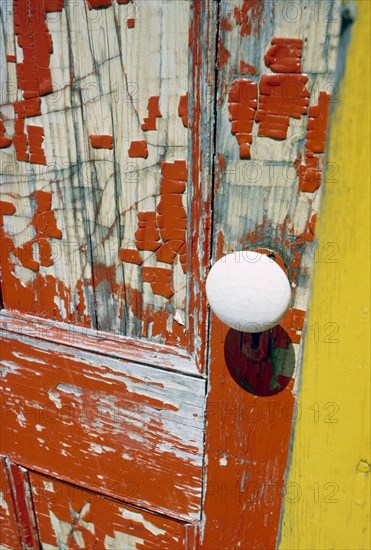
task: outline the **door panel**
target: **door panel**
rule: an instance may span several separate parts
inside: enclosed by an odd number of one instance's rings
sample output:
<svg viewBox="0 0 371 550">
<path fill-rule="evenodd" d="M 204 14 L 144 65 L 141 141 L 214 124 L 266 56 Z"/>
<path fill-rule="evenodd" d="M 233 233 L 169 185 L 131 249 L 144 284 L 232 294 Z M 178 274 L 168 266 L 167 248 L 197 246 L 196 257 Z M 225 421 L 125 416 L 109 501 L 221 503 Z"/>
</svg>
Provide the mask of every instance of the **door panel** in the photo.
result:
<svg viewBox="0 0 371 550">
<path fill-rule="evenodd" d="M 16 462 L 68 480 L 74 480 L 95 490 L 178 517 L 194 520 L 199 518 L 201 501 L 205 380 L 116 359 L 26 337 L 19 341 L 19 334 L 2 331 L 1 387 L 3 394 L 1 436 L 2 451 Z"/>
<path fill-rule="evenodd" d="M 326 134 L 330 107 L 336 99 L 335 72 L 341 21 L 339 2 L 322 2 L 320 14 L 316 12 L 318 2 L 237 2 L 228 0 L 220 3 L 219 24 L 217 111 L 215 155 L 216 160 L 213 217 L 213 262 L 226 254 L 236 252 L 236 262 L 248 260 L 239 251 L 250 250 L 271 253 L 272 261 L 278 261 L 287 273 L 292 287 L 292 299 L 290 307 L 279 325 L 255 338 L 225 326 L 213 314 L 211 319 L 209 387 L 207 413 L 206 442 L 205 524 L 203 548 L 275 548 L 282 505 L 285 495 L 285 475 L 292 432 L 298 413 L 295 402 L 300 377 L 304 324 L 309 295 L 312 265 L 316 257 L 314 235 L 325 161 Z"/>
<path fill-rule="evenodd" d="M 1 13 L 3 28 L 7 29 L 5 47 L 0 50 L 0 62 L 9 82 L 2 110 L 9 141 L 4 141 L 2 169 L 4 176 L 1 207 L 3 240 L 2 251 L 3 302 L 5 308 L 92 328 L 181 347 L 199 356 L 205 352 L 205 298 L 199 291 L 202 272 L 208 262 L 210 199 L 211 180 L 210 175 L 211 156 L 201 163 L 200 80 L 208 77 L 208 95 L 213 98 L 213 60 L 209 69 L 205 60 L 214 59 L 214 41 L 210 41 L 207 53 L 196 49 L 200 36 L 195 13 L 199 9 L 186 0 L 88 2 L 41 2 L 13 0 Z M 202 131 L 209 130 L 204 143 L 211 140 L 213 102 L 209 101 L 202 116 Z M 215 24 L 216 4 L 208 6 L 208 24 L 201 34 L 206 37 Z"/>
<path fill-rule="evenodd" d="M 30 476 L 38 530 L 42 549 L 49 550 L 61 548 L 75 549 L 79 548 L 114 549 L 136 550 L 143 549 L 174 549 L 182 548 L 188 550 L 194 549 L 197 525 L 186 524 L 125 505 L 119 502 L 36 473 L 30 471 Z"/>
</svg>

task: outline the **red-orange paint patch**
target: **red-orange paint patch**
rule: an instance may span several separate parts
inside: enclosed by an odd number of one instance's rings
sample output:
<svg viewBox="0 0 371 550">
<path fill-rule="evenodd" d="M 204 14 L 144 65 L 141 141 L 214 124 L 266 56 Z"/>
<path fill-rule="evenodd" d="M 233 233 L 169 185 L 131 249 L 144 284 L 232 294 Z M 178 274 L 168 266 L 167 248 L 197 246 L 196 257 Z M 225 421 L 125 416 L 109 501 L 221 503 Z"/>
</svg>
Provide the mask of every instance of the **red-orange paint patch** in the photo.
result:
<svg viewBox="0 0 371 550">
<path fill-rule="evenodd" d="M 182 195 L 186 189 L 187 170 L 186 161 L 176 161 L 172 163 L 161 162 L 161 170 L 162 176 L 160 190 L 160 198 L 155 211 L 138 212 L 138 227 L 135 233 L 135 241 L 136 249 L 121 248 L 119 252 L 120 259 L 125 262 L 141 265 L 143 261 L 138 251 L 154 251 L 158 262 L 173 264 L 178 255 L 184 273 L 186 269 L 186 241 L 187 213 L 182 201 Z M 173 294 L 173 289 L 170 293 L 171 278 L 163 279 L 165 273 L 173 274 L 171 269 L 148 267 L 142 267 L 143 282 L 150 282 L 153 292 L 170 298 Z"/>
<path fill-rule="evenodd" d="M 129 152 L 128 150 L 129 157 L 134 158 L 142 158 L 146 159 L 148 158 L 148 154 L 147 143 L 144 139 L 140 141 L 132 141 L 130 145 Z"/>
<path fill-rule="evenodd" d="M 104 8 L 108 7 L 112 5 L 112 0 L 86 0 L 89 9 L 97 9 Z"/>
<path fill-rule="evenodd" d="M 319 99 L 318 104 L 310 107 L 308 111 L 308 121 L 306 137 L 305 162 L 301 164 L 301 155 L 295 164 L 299 178 L 299 191 L 313 193 L 320 187 L 322 178 L 323 154 L 325 150 L 326 138 L 330 107 L 330 95 L 322 91 L 319 95 Z"/>
<path fill-rule="evenodd" d="M 303 41 L 301 39 L 285 38 L 273 38 L 271 41 L 271 46 L 264 57 L 265 64 L 275 73 L 302 73 L 301 62 Z"/>
<path fill-rule="evenodd" d="M 144 122 L 142 123 L 141 127 L 143 131 L 157 130 L 156 119 L 162 117 L 159 106 L 159 96 L 151 96 L 148 101 L 147 110 L 148 108 L 148 117 L 144 118 Z"/>
<path fill-rule="evenodd" d="M 4 459 L 0 457 L 0 483 L 2 498 L 2 506 L 0 506 L 0 519 L 1 523 L 0 540 L 0 547 L 5 548 L 22 548 L 22 542 L 19 530 L 20 526 L 19 521 L 16 515 L 14 497 L 9 479 L 8 480 L 9 473 L 6 468 Z"/>
<path fill-rule="evenodd" d="M 17 160 L 30 162 L 36 164 L 46 165 L 46 159 L 44 150 L 42 146 L 44 136 L 44 132 L 42 127 L 31 125 L 27 125 L 27 134 L 25 133 L 24 126 L 24 119 L 16 119 L 14 123 L 15 133 L 13 141 L 15 147 Z"/>
<path fill-rule="evenodd" d="M 273 75 L 263 74 L 260 80 L 259 87 L 260 92 L 258 109 L 256 115 L 256 120 L 259 124 L 258 136 L 283 140 L 287 138 L 287 133 L 289 125 L 290 117 L 298 119 L 307 113 L 309 101 L 309 92 L 305 85 L 308 81 L 308 77 L 304 75 L 290 74 L 281 74 Z"/>
<path fill-rule="evenodd" d="M 144 267 L 142 269 L 142 281 L 150 283 L 153 293 L 164 296 L 164 297 L 169 299 L 173 296 L 174 292 L 172 288 L 172 270 L 164 268 Z"/>
<path fill-rule="evenodd" d="M 13 0 L 13 11 L 14 29 L 18 45 L 23 51 L 23 61 L 16 64 L 17 82 L 17 88 L 23 90 L 23 100 L 14 104 L 14 111 L 19 120 L 27 117 L 41 115 L 41 105 L 40 98 L 53 92 L 50 67 L 50 57 L 53 51 L 52 38 L 46 23 L 46 14 L 52 12 L 60 12 L 64 5 L 64 0 L 46 0 L 37 2 L 33 0 Z M 18 120 L 15 119 L 15 144 L 17 160 L 26 161 L 37 164 L 46 164 L 45 154 L 40 145 L 36 145 L 35 140 L 27 141 L 23 125 L 17 125 Z"/>
<path fill-rule="evenodd" d="M 325 152 L 325 147 L 327 130 L 330 107 L 330 95 L 323 91 L 319 95 L 319 99 L 318 104 L 310 107 L 308 111 L 308 123 L 306 137 L 306 148 L 310 150 L 313 153 L 317 154 Z"/>
<path fill-rule="evenodd" d="M 5 136 L 6 131 L 6 127 L 5 126 L 2 118 L 0 116 L 0 149 L 9 147 L 11 145 L 12 141 L 12 139 L 8 137 Z"/>
<path fill-rule="evenodd" d="M 290 342 L 290 341 L 295 344 L 300 344 L 305 318 L 306 311 L 296 308 L 289 308 L 285 315 L 279 324 L 286 332 L 289 338 L 281 336 L 285 333 L 279 332 L 279 328 L 274 327 L 271 332 L 274 340 L 276 347 L 287 348 Z"/>
<path fill-rule="evenodd" d="M 34 0 L 14 0 L 14 26 L 18 44 L 23 50 L 23 61 L 18 63 L 16 68 L 17 72 L 17 80 L 18 88 L 23 90 L 23 95 L 24 99 L 39 97 L 51 93 L 53 90 L 49 65 L 50 61 L 50 56 L 53 50 L 52 41 L 46 22 L 46 10 L 44 2 L 34 2 Z M 56 6 L 59 12 L 59 6 Z"/>
<path fill-rule="evenodd" d="M 142 265 L 143 261 L 138 251 L 139 250 L 127 248 L 121 248 L 119 251 L 119 257 L 121 261 L 138 265 Z"/>
<path fill-rule="evenodd" d="M 135 26 L 135 22 L 137 21 L 133 18 L 128 18 L 127 21 L 127 27 L 130 28 L 134 28 Z"/>
<path fill-rule="evenodd" d="M 57 228 L 57 224 L 54 211 L 51 210 L 51 205 L 52 197 L 51 193 L 37 190 L 34 194 L 36 201 L 36 211 L 31 222 L 36 231 L 36 236 L 22 245 L 13 249 L 13 253 L 20 261 L 23 266 L 35 272 L 39 270 L 39 266 L 50 267 L 54 262 L 52 258 L 52 252 L 49 240 L 50 238 L 59 239 L 63 238 L 61 230 Z M 39 261 L 34 260 L 34 243 L 37 243 L 39 251 Z"/>
<path fill-rule="evenodd" d="M 89 136 L 90 142 L 92 147 L 96 149 L 111 149 L 113 148 L 112 137 L 111 135 L 96 135 L 90 134 Z"/>
<path fill-rule="evenodd" d="M 250 80 L 242 79 L 233 82 L 228 96 L 228 109 L 232 123 L 231 132 L 235 135 L 239 145 L 241 159 L 250 159 L 250 145 L 252 142 L 252 131 L 257 105 L 257 84 Z"/>
<path fill-rule="evenodd" d="M 187 94 L 180 97 L 178 108 L 178 114 L 182 119 L 182 124 L 183 122 L 184 127 L 189 128 L 188 113 L 188 92 Z"/>
<path fill-rule="evenodd" d="M 30 163 L 46 165 L 46 159 L 44 151 L 42 145 L 44 137 L 44 132 L 42 127 L 31 125 L 27 125 L 29 156 Z"/>
<path fill-rule="evenodd" d="M 1 226 L 2 228 L 4 221 L 3 217 L 13 215 L 16 211 L 16 209 L 12 202 L 5 201 L 0 201 L 0 228 Z"/>
<path fill-rule="evenodd" d="M 247 75 L 245 74 L 254 75 L 257 73 L 257 68 L 252 65 L 242 60 L 240 60 L 240 70 L 239 68 L 240 74 Z"/>
</svg>

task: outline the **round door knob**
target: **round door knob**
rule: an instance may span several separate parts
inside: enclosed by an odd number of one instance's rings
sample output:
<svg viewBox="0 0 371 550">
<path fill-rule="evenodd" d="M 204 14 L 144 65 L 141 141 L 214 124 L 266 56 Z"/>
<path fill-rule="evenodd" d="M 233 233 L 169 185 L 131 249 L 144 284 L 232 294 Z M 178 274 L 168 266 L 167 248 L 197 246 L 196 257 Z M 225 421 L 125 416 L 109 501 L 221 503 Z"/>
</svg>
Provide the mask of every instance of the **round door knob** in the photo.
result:
<svg viewBox="0 0 371 550">
<path fill-rule="evenodd" d="M 267 330 L 278 324 L 288 308 L 291 297 L 291 287 L 284 271 L 278 264 L 267 255 L 249 251 L 242 251 L 229 254 L 217 261 L 210 270 L 206 283 L 206 294 L 210 307 L 219 319 L 232 328 L 244 332 L 256 333 Z"/>
</svg>

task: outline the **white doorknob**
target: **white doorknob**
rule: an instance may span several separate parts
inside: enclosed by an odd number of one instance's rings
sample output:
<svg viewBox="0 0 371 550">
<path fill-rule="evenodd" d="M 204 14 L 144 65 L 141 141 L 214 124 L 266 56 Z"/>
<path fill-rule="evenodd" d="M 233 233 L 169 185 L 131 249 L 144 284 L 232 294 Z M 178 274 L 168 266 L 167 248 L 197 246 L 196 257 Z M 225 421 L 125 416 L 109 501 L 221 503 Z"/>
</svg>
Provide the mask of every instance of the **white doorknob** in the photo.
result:
<svg viewBox="0 0 371 550">
<path fill-rule="evenodd" d="M 282 268 L 267 255 L 249 251 L 241 251 L 224 256 L 214 264 L 209 273 L 206 283 L 206 292 L 209 305 L 218 318 L 229 326 L 239 331 L 253 333 L 265 331 L 278 324 L 288 308 L 291 297 L 291 289 L 290 284 Z"/>
</svg>

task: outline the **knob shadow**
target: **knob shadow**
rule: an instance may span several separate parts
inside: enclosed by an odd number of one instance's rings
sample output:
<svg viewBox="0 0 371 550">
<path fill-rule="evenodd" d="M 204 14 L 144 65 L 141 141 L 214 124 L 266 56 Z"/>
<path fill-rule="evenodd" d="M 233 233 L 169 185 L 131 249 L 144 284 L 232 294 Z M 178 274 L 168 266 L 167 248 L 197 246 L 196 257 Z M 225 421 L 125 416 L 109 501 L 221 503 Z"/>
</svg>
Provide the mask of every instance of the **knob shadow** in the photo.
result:
<svg viewBox="0 0 371 550">
<path fill-rule="evenodd" d="M 279 325 L 268 331 L 255 334 L 243 333 L 233 329 L 228 330 L 224 346 L 224 356 L 228 370 L 234 381 L 241 387 L 255 396 L 273 396 L 283 391 L 292 379 L 295 367 L 295 354 L 290 335 Z"/>
</svg>

